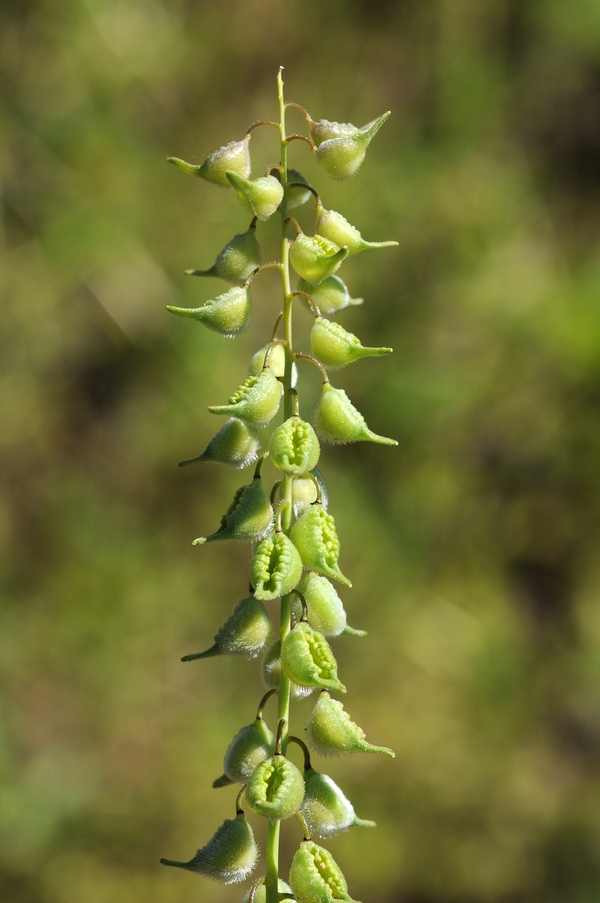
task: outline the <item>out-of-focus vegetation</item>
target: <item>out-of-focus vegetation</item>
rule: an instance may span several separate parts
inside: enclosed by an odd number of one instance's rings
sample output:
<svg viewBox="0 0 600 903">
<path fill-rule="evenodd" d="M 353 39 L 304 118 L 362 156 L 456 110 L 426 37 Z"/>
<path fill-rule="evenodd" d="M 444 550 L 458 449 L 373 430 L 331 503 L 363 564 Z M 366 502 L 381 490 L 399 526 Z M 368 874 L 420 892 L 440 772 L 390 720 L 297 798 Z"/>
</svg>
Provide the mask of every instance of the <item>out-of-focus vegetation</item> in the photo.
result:
<svg viewBox="0 0 600 903">
<path fill-rule="evenodd" d="M 249 218 L 230 193 L 184 176 L 164 162 L 170 153 L 198 162 L 258 118 L 275 116 L 275 74 L 285 64 L 287 94 L 317 116 L 363 124 L 388 108 L 393 111 L 357 178 L 341 187 L 319 172 L 305 145 L 294 144 L 292 162 L 370 239 L 398 238 L 400 249 L 346 263 L 343 276 L 366 304 L 339 317 L 367 343 L 394 345 L 393 359 L 355 364 L 342 381 L 375 430 L 400 439 L 398 451 L 360 445 L 326 451 L 324 463 L 342 542 L 342 564 L 356 587 L 344 597 L 353 624 L 369 629 L 369 638 L 336 642 L 343 678 L 352 696 L 351 713 L 373 741 L 395 747 L 396 762 L 359 757 L 328 766 L 364 816 L 378 819 L 378 831 L 352 831 L 329 844 L 358 899 L 412 903 L 596 903 L 600 898 L 600 561 L 598 550 L 600 506 L 600 9 L 598 0 L 288 0 L 3 0 L 0 11 L 2 233 L 0 403 L 2 609 L 0 648 L 4 716 L 0 734 L 0 898 L 8 903 L 169 903 L 186 899 L 239 900 L 244 892 L 160 869 L 159 855 L 190 856 L 232 810 L 232 790 L 212 790 L 227 742 L 252 717 L 261 688 L 254 664 L 218 660 L 181 666 L 179 656 L 205 647 L 246 586 L 247 549 L 192 549 L 191 539 L 213 528 L 241 477 L 207 466 L 177 470 L 176 460 L 198 453 L 217 427 L 205 404 L 224 400 L 274 319 L 265 275 L 249 333 L 232 343 L 166 316 L 164 304 L 198 304 L 221 288 L 214 280 L 184 280 L 184 267 L 204 267 Z M 275 155 L 274 132 L 252 138 L 256 172 Z"/>
</svg>

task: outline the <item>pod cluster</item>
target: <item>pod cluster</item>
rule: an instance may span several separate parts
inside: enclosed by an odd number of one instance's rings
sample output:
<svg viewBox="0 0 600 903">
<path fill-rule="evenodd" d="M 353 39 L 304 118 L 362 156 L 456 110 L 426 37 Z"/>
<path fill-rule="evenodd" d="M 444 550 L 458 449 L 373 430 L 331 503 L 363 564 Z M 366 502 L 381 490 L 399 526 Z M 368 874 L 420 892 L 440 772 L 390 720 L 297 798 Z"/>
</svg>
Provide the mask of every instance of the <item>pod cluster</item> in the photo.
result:
<svg viewBox="0 0 600 903">
<path fill-rule="evenodd" d="M 340 542 L 320 465 L 321 443 L 372 442 L 396 446 L 396 441 L 374 433 L 343 390 L 332 386 L 329 373 L 365 358 L 388 355 L 389 347 L 369 347 L 332 317 L 363 300 L 353 298 L 338 273 L 346 257 L 369 249 L 394 246 L 396 241 L 366 241 L 341 213 L 328 209 L 300 171 L 287 167 L 288 145 L 299 135 L 285 135 L 286 106 L 281 71 L 278 77 L 280 122 L 255 122 L 241 140 L 228 142 L 197 165 L 169 157 L 177 168 L 228 190 L 253 218 L 217 254 L 212 264 L 185 274 L 221 280 L 229 285 L 196 308 L 168 307 L 175 316 L 197 321 L 222 336 L 234 338 L 252 322 L 251 284 L 265 267 L 281 271 L 281 306 L 270 337 L 264 336 L 241 384 L 223 392 L 226 402 L 209 406 L 209 412 L 226 419 L 201 453 L 181 461 L 181 466 L 199 462 L 217 463 L 239 470 L 254 466 L 254 472 L 238 487 L 218 526 L 193 542 L 201 547 L 217 540 L 234 540 L 247 545 L 249 570 L 239 581 L 250 586 L 203 652 L 184 654 L 183 662 L 226 655 L 259 660 L 265 690 L 254 719 L 239 729 L 224 752 L 221 775 L 213 781 L 214 788 L 236 786 L 235 817 L 226 818 L 210 840 L 188 861 L 164 859 L 160 861 L 226 883 L 239 883 L 253 875 L 261 856 L 247 813 L 264 819 L 267 826 L 265 875 L 256 877 L 243 900 L 276 903 L 283 894 L 302 903 L 352 902 L 344 875 L 330 853 L 313 839 L 326 839 L 352 827 L 374 825 L 357 817 L 350 800 L 330 776 L 312 768 L 311 752 L 326 757 L 363 752 L 393 756 L 391 749 L 371 744 L 339 700 L 330 694 L 346 694 L 332 646 L 342 636 L 364 636 L 365 632 L 350 627 L 339 590 L 353 585 L 340 566 Z M 301 106 L 308 129 L 303 139 L 327 174 L 340 181 L 355 175 L 388 113 L 361 128 L 347 123 L 315 120 Z M 253 173 L 249 144 L 255 127 L 277 126 L 282 156 L 262 174 Z M 286 883 L 278 865 L 279 822 L 297 816 L 304 832 Z M 278 212 L 281 216 L 282 252 L 280 260 L 263 265 L 258 225 Z M 317 373 L 323 382 L 316 408 L 309 419 L 301 416 L 300 380 Z M 308 349 L 292 348 L 292 315 L 313 316 Z M 296 731 L 290 701 L 314 693 L 315 700 L 306 723 Z M 301 208 L 306 224 L 302 227 L 289 213 Z M 279 413 L 282 419 L 265 433 Z"/>
</svg>

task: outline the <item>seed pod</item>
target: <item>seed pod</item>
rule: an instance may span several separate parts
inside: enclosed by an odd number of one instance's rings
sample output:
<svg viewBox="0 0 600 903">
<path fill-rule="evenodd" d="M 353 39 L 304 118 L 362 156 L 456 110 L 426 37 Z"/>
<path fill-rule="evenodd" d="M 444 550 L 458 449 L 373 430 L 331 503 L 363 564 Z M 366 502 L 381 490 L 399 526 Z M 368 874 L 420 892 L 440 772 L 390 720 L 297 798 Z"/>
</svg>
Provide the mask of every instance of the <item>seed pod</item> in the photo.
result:
<svg viewBox="0 0 600 903">
<path fill-rule="evenodd" d="M 251 375 L 236 389 L 225 405 L 209 407 L 209 411 L 216 414 L 237 417 L 259 427 L 265 425 L 276 415 L 280 405 L 282 389 L 281 384 L 269 368 L 265 368 L 256 376 Z"/>
<path fill-rule="evenodd" d="M 375 827 L 375 822 L 359 819 L 356 815 L 353 805 L 336 783 L 327 775 L 319 773 L 310 767 L 304 770 L 305 794 L 300 811 L 312 835 L 322 839 L 334 836 L 353 826 Z"/>
<path fill-rule="evenodd" d="M 185 318 L 192 318 L 201 322 L 210 329 L 229 338 L 233 338 L 245 329 L 249 320 L 251 308 L 251 301 L 248 289 L 240 287 L 234 287 L 216 298 L 205 302 L 201 307 L 194 309 L 180 308 L 168 305 L 167 310 L 177 316 Z"/>
<path fill-rule="evenodd" d="M 241 141 L 233 141 L 214 152 L 200 165 L 189 164 L 182 160 L 174 157 L 169 157 L 168 160 L 183 171 L 196 175 L 208 181 L 224 187 L 229 187 L 229 182 L 226 175 L 226 171 L 232 171 L 243 177 L 249 176 L 251 171 L 251 164 L 249 150 L 249 136 L 245 136 Z"/>
<path fill-rule="evenodd" d="M 335 903 L 335 901 L 344 901 L 344 903 L 354 903 L 348 893 L 347 882 L 341 870 L 328 850 L 309 840 L 304 840 L 294 855 L 289 874 L 289 881 L 298 903 Z"/>
<path fill-rule="evenodd" d="M 340 247 L 319 235 L 309 236 L 300 231 L 290 246 L 290 262 L 300 277 L 310 283 L 318 283 L 334 274 L 348 254 L 347 248 Z"/>
<path fill-rule="evenodd" d="M 322 314 L 330 316 L 347 307 L 360 305 L 364 304 L 362 298 L 352 298 L 344 282 L 337 276 L 330 276 L 315 286 L 302 279 L 298 283 L 298 290 L 310 295 L 319 308 Z"/>
<path fill-rule="evenodd" d="M 251 564 L 250 577 L 257 598 L 266 601 L 275 599 L 287 594 L 297 585 L 302 573 L 302 560 L 298 551 L 294 545 L 285 534 L 276 532 L 262 540 L 257 547 Z"/>
<path fill-rule="evenodd" d="M 320 448 L 318 439 L 312 426 L 297 415 L 293 415 L 277 428 L 272 435 L 269 444 L 269 455 L 273 464 L 285 473 L 297 475 L 306 473 L 316 466 L 320 455 Z"/>
<path fill-rule="evenodd" d="M 285 370 L 285 348 L 283 344 L 276 344 L 272 349 L 269 358 L 269 366 L 274 376 L 278 378 L 283 378 Z M 264 368 L 265 356 L 271 344 L 267 344 L 262 347 L 252 356 L 248 370 L 249 375 L 258 375 Z"/>
<path fill-rule="evenodd" d="M 264 650 L 273 626 L 265 606 L 252 595 L 239 601 L 214 638 L 215 644 L 204 652 L 184 656 L 183 661 L 188 661 L 225 654 L 242 656 L 248 659 L 255 658 Z"/>
<path fill-rule="evenodd" d="M 264 881 L 256 889 L 253 899 L 253 903 L 266 903 L 266 885 Z M 278 888 L 279 894 L 292 894 L 291 887 L 286 882 L 281 879 L 278 879 Z M 250 903 L 250 899 L 251 887 L 244 896 L 241 903 Z"/>
<path fill-rule="evenodd" d="M 283 197 L 284 191 L 280 181 L 273 176 L 269 175 L 252 181 L 234 172 L 227 172 L 227 178 L 234 189 L 240 201 L 247 210 L 262 220 L 268 219 L 278 208 Z"/>
<path fill-rule="evenodd" d="M 273 755 L 275 747 L 275 737 L 262 717 L 258 717 L 254 722 L 241 728 L 230 743 L 224 757 L 224 777 L 228 783 L 246 783 L 258 765 L 269 757 Z M 213 782 L 213 786 L 223 786 L 221 777 Z"/>
<path fill-rule="evenodd" d="M 161 859 L 162 864 L 176 867 L 199 873 L 205 876 L 226 884 L 238 883 L 245 880 L 255 868 L 259 855 L 259 849 L 255 841 L 252 830 L 243 813 L 238 813 L 235 819 L 226 819 L 208 843 L 188 862 L 183 862 Z"/>
<path fill-rule="evenodd" d="M 336 531 L 333 517 L 324 510 L 322 504 L 316 503 L 295 522 L 290 533 L 290 538 L 299 552 L 303 562 L 307 567 L 334 579 L 347 586 L 352 585 L 339 569 L 338 562 L 340 546 Z"/>
<path fill-rule="evenodd" d="M 259 764 L 253 773 L 246 787 L 246 797 L 249 805 L 254 812 L 273 821 L 289 818 L 298 810 L 304 795 L 304 782 L 302 774 L 294 764 L 281 754 L 276 754 Z"/>
<path fill-rule="evenodd" d="M 293 186 L 288 188 L 288 210 L 301 206 L 309 200 L 312 192 L 299 186 L 303 185 L 309 185 L 306 179 L 301 173 L 294 169 L 288 169 L 288 186 Z"/>
<path fill-rule="evenodd" d="M 375 119 L 362 128 L 357 127 L 350 123 L 341 123 L 324 119 L 316 121 L 309 117 L 307 121 L 310 137 L 314 144 L 318 146 L 325 141 L 335 138 L 347 137 L 359 134 L 374 125 Z"/>
<path fill-rule="evenodd" d="M 358 130 L 352 134 L 343 134 L 323 140 L 318 146 L 316 152 L 316 159 L 331 176 L 338 180 L 344 180 L 352 176 L 357 172 L 365 157 L 368 146 L 391 113 L 387 112 L 362 129 Z"/>
<path fill-rule="evenodd" d="M 293 507 L 294 515 L 297 519 L 317 501 L 319 496 L 315 482 L 309 475 L 303 475 L 296 478 L 293 485 Z M 328 503 L 328 491 L 324 480 L 318 468 L 314 468 L 310 473 L 316 480 L 319 486 L 322 506 L 327 511 Z"/>
<path fill-rule="evenodd" d="M 347 247 L 350 255 L 355 254 L 367 249 L 394 247 L 398 246 L 398 241 L 369 242 L 363 239 L 358 229 L 350 224 L 339 212 L 328 210 L 320 206 L 316 232 L 341 247 Z"/>
<path fill-rule="evenodd" d="M 313 416 L 313 423 L 319 437 L 325 441 L 335 444 L 342 444 L 360 441 L 369 441 L 386 445 L 397 446 L 397 441 L 374 433 L 367 426 L 365 419 L 350 401 L 344 390 L 335 388 L 329 384 L 325 384 L 323 388 Z"/>
<path fill-rule="evenodd" d="M 222 519 L 219 529 L 211 535 L 194 540 L 194 545 L 201 545 L 207 542 L 226 539 L 243 540 L 259 540 L 271 529 L 273 518 L 273 510 L 260 478 L 256 476 L 250 484 L 240 487 L 235 494 L 232 502 Z"/>
<path fill-rule="evenodd" d="M 277 640 L 270 648 L 267 652 L 263 662 L 262 671 L 263 681 L 268 689 L 278 688 L 280 684 L 281 672 L 281 641 Z M 309 695 L 313 692 L 313 688 L 301 686 L 291 682 L 290 687 L 291 699 L 299 699 Z"/>
<path fill-rule="evenodd" d="M 312 629 L 307 622 L 300 621 L 287 635 L 282 645 L 281 660 L 284 673 L 293 681 L 301 686 L 318 687 L 345 693 L 347 688 L 339 681 L 337 674 L 337 663 L 328 642 L 322 634 Z"/>
<path fill-rule="evenodd" d="M 197 462 L 214 462 L 228 465 L 241 469 L 249 465 L 257 460 L 260 443 L 258 435 L 254 429 L 243 421 L 232 416 L 210 441 L 203 453 L 196 457 L 179 462 L 179 466 Z"/>
<path fill-rule="evenodd" d="M 342 602 L 335 588 L 327 578 L 310 570 L 298 584 L 297 590 L 305 597 L 308 613 L 308 623 L 315 630 L 319 631 L 325 636 L 338 636 L 347 628 L 347 616 Z"/>
<path fill-rule="evenodd" d="M 242 286 L 248 277 L 260 264 L 260 246 L 256 238 L 256 228 L 252 224 L 246 232 L 235 235 L 219 253 L 213 266 L 206 270 L 189 269 L 185 271 L 186 275 L 217 277 L 236 285 Z"/>
<path fill-rule="evenodd" d="M 392 349 L 387 347 L 367 347 L 362 345 L 359 338 L 346 330 L 337 322 L 318 317 L 314 322 L 310 335 L 312 355 L 328 369 L 337 369 L 365 357 L 378 357 L 391 353 Z"/>
<path fill-rule="evenodd" d="M 305 730 L 310 744 L 314 750 L 325 756 L 337 756 L 341 754 L 357 752 L 366 752 L 379 753 L 394 757 L 396 756 L 391 749 L 366 743 L 364 731 L 352 721 L 341 702 L 331 699 L 327 691 L 322 691 L 316 704 L 307 722 Z"/>
</svg>

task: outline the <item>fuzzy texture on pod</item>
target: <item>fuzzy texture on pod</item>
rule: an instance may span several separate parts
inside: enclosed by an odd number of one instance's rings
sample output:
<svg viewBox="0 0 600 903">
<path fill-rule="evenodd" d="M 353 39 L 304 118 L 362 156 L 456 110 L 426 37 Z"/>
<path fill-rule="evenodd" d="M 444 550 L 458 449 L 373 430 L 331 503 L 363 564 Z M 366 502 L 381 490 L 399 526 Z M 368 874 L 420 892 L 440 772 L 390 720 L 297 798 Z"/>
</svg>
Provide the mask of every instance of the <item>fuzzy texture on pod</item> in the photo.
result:
<svg viewBox="0 0 600 903">
<path fill-rule="evenodd" d="M 178 317 L 191 318 L 200 322 L 210 329 L 229 338 L 233 338 L 244 330 L 248 324 L 251 310 L 251 301 L 249 291 L 245 288 L 236 286 L 215 298 L 204 303 L 201 307 L 194 309 L 180 308 L 168 305 L 167 310 Z"/>
<path fill-rule="evenodd" d="M 379 357 L 391 353 L 392 349 L 387 347 L 371 347 L 363 346 L 359 338 L 346 330 L 337 322 L 320 317 L 315 319 L 310 336 L 312 355 L 325 367 L 329 369 L 335 369 L 343 367 L 357 360 L 367 357 Z"/>
<path fill-rule="evenodd" d="M 259 436 L 251 426 L 243 421 L 232 417 L 225 424 L 213 437 L 204 451 L 198 456 L 179 462 L 179 466 L 197 462 L 213 462 L 227 465 L 241 469 L 257 461 L 260 444 Z"/>
<path fill-rule="evenodd" d="M 335 903 L 335 901 L 344 901 L 344 903 L 354 903 L 348 893 L 347 882 L 341 870 L 330 853 L 324 848 L 309 840 L 304 840 L 294 856 L 289 875 L 289 882 L 298 903 Z"/>
<path fill-rule="evenodd" d="M 252 723 L 241 728 L 228 746 L 224 759 L 224 777 L 228 780 L 224 782 L 222 778 L 217 779 L 212 786 L 222 786 L 226 783 L 246 783 L 258 765 L 274 754 L 275 746 L 275 737 L 262 717 L 258 717 Z"/>
<path fill-rule="evenodd" d="M 282 755 L 276 754 L 258 765 L 248 782 L 245 793 L 250 808 L 256 813 L 273 821 L 285 819 L 292 816 L 298 809 L 304 797 L 304 782 L 302 774 L 296 766 L 288 759 Z"/>
<path fill-rule="evenodd" d="M 293 506 L 294 516 L 298 518 L 309 509 L 314 503 L 318 501 L 319 495 L 315 482 L 309 475 L 300 475 L 295 478 L 293 485 Z M 325 510 L 327 510 L 329 497 L 327 487 L 323 477 L 318 468 L 314 468 L 309 472 L 316 480 L 319 486 L 321 502 Z"/>
<path fill-rule="evenodd" d="M 278 208 L 283 198 L 284 191 L 281 182 L 273 176 L 265 176 L 252 181 L 234 172 L 227 172 L 227 177 L 240 201 L 245 208 L 262 220 L 268 219 Z"/>
<path fill-rule="evenodd" d="M 312 835 L 322 839 L 334 836 L 353 826 L 374 827 L 374 822 L 357 818 L 353 805 L 336 783 L 328 776 L 309 768 L 304 771 L 305 795 L 300 810 Z"/>
<path fill-rule="evenodd" d="M 261 253 L 259 244 L 256 238 L 256 228 L 252 225 L 246 232 L 235 235 L 219 253 L 213 266 L 206 270 L 189 269 L 185 271 L 185 275 L 208 276 L 219 278 L 236 285 L 242 286 L 248 277 L 260 264 Z"/>
<path fill-rule="evenodd" d="M 298 275 L 309 283 L 318 283 L 334 274 L 348 254 L 348 249 L 340 247 L 320 235 L 308 236 L 301 231 L 290 245 L 290 261 Z"/>
<path fill-rule="evenodd" d="M 296 475 L 304 474 L 313 469 L 318 462 L 320 454 L 320 447 L 318 439 L 312 426 L 297 415 L 293 415 L 278 427 L 272 435 L 269 444 L 269 455 L 273 464 L 285 473 Z"/>
<path fill-rule="evenodd" d="M 214 638 L 215 642 L 213 646 L 202 653 L 185 656 L 181 661 L 188 661 L 220 655 L 237 655 L 249 659 L 255 658 L 263 652 L 273 628 L 273 624 L 263 603 L 253 596 L 249 596 L 239 601 Z"/>
<path fill-rule="evenodd" d="M 257 547 L 252 560 L 250 572 L 250 579 L 255 591 L 256 598 L 266 601 L 273 600 L 289 593 L 297 585 L 302 573 L 302 560 L 298 551 L 294 545 L 284 533 L 276 533 L 262 540 Z"/>
<path fill-rule="evenodd" d="M 352 134 L 340 134 L 322 141 L 318 146 L 316 152 L 316 159 L 329 175 L 338 180 L 344 180 L 356 174 L 364 159 L 370 143 L 391 113 L 387 112 L 362 129 L 358 129 Z"/>
<path fill-rule="evenodd" d="M 338 563 L 340 544 L 337 535 L 333 516 L 326 512 L 321 504 L 316 503 L 295 522 L 290 533 L 290 538 L 299 552 L 303 562 L 307 567 L 334 579 L 348 587 L 352 585 L 349 579 L 345 577 L 339 568 Z"/>
<path fill-rule="evenodd" d="M 268 650 L 263 661 L 262 670 L 262 676 L 265 686 L 269 689 L 279 688 L 281 676 L 281 641 L 277 640 Z M 298 699 L 303 698 L 311 694 L 314 688 L 301 686 L 291 681 L 290 688 L 290 695 L 292 699 Z"/>
<path fill-rule="evenodd" d="M 266 886 L 264 882 L 256 888 L 253 899 L 254 903 L 266 903 Z M 291 887 L 286 882 L 281 879 L 278 879 L 278 890 L 280 894 L 286 894 L 284 893 L 292 894 Z M 242 899 L 242 903 L 249 903 L 251 890 L 250 888 Z"/>
<path fill-rule="evenodd" d="M 196 165 L 187 163 L 179 158 L 169 157 L 168 160 L 184 172 L 196 175 L 208 181 L 223 187 L 231 186 L 226 174 L 230 170 L 243 177 L 249 176 L 251 171 L 251 163 L 249 149 L 249 136 L 245 136 L 241 141 L 233 141 L 215 151 L 206 158 L 202 164 Z"/>
<path fill-rule="evenodd" d="M 319 631 L 325 636 L 338 636 L 347 628 L 347 616 L 342 602 L 335 588 L 327 578 L 310 570 L 296 587 L 304 596 L 308 611 L 308 623 L 314 630 Z M 301 607 L 298 599 L 297 608 L 295 603 L 294 610 L 298 611 Z"/>
<path fill-rule="evenodd" d="M 317 225 L 317 233 L 338 245 L 347 247 L 350 255 L 369 249 L 394 247 L 399 245 L 397 241 L 369 242 L 363 239 L 359 230 L 348 222 L 340 213 L 320 207 Z"/>
<path fill-rule="evenodd" d="M 310 136 L 312 141 L 317 147 L 325 141 L 337 138 L 354 136 L 369 129 L 377 120 L 373 120 L 363 127 L 358 127 L 350 123 L 342 123 L 323 119 L 314 121 L 310 116 L 307 121 Z"/>
<path fill-rule="evenodd" d="M 396 756 L 391 749 L 379 746 L 375 746 L 365 741 L 365 732 L 352 721 L 341 702 L 331 699 L 327 691 L 322 691 L 316 704 L 307 722 L 305 729 L 309 742 L 313 749 L 322 755 L 330 757 L 348 753 L 361 752 L 380 753 L 392 757 Z"/>
<path fill-rule="evenodd" d="M 304 292 L 312 297 L 322 314 L 330 316 L 350 306 L 363 305 L 363 298 L 352 298 L 345 284 L 339 277 L 334 275 L 325 279 L 316 286 L 302 279 L 298 283 L 298 290 Z M 306 305 L 310 309 L 307 300 L 303 299 Z"/>
<path fill-rule="evenodd" d="M 235 819 L 227 819 L 217 830 L 209 842 L 188 862 L 182 862 L 165 859 L 160 860 L 162 864 L 172 866 L 199 873 L 222 883 L 229 884 L 242 882 L 249 876 L 256 866 L 259 855 L 259 849 L 255 841 L 252 830 L 243 813 L 238 813 Z"/>
<path fill-rule="evenodd" d="M 208 406 L 211 413 L 236 417 L 257 426 L 263 426 L 270 422 L 280 408 L 282 388 L 280 383 L 269 368 L 265 368 L 257 376 L 251 375 L 238 387 L 230 397 L 226 405 Z"/>
<path fill-rule="evenodd" d="M 344 390 L 335 388 L 329 384 L 325 384 L 323 388 L 313 416 L 313 422 L 318 436 L 325 441 L 335 444 L 343 444 L 360 441 L 369 441 L 380 444 L 394 446 L 398 445 L 397 441 L 374 433 L 368 427 L 364 418 L 349 399 Z"/>
<path fill-rule="evenodd" d="M 262 538 L 271 528 L 274 516 L 272 507 L 259 477 L 255 477 L 251 483 L 238 489 L 230 506 L 222 518 L 219 529 L 211 535 L 194 540 L 194 545 L 200 545 L 208 542 L 226 539 L 241 540 L 257 540 Z"/>
<path fill-rule="evenodd" d="M 301 621 L 286 636 L 282 644 L 281 656 L 282 668 L 287 677 L 299 685 L 332 690 L 343 693 L 347 692 L 345 686 L 339 681 L 337 671 L 337 663 L 330 646 L 322 634 L 312 629 L 308 623 Z"/>
</svg>

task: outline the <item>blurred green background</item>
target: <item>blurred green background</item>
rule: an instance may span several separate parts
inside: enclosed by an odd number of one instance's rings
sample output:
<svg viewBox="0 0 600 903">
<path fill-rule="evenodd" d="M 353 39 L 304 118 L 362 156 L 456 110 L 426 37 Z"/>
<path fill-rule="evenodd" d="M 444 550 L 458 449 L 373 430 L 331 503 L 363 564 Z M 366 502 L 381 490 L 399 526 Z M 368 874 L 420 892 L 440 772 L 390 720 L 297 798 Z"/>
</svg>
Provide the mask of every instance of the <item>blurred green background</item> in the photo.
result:
<svg viewBox="0 0 600 903">
<path fill-rule="evenodd" d="M 234 790 L 211 790 L 229 740 L 253 715 L 262 688 L 255 663 L 223 659 L 181 666 L 180 655 L 204 648 L 246 587 L 248 549 L 229 546 L 193 549 L 190 540 L 215 528 L 241 477 L 210 466 L 178 470 L 176 461 L 200 452 L 217 427 L 205 405 L 222 402 L 243 377 L 249 355 L 267 339 L 277 307 L 274 276 L 262 277 L 250 331 L 233 343 L 165 314 L 164 304 L 197 305 L 222 289 L 214 280 L 185 280 L 185 267 L 204 267 L 249 218 L 232 194 L 181 174 L 164 161 L 170 153 L 197 162 L 260 118 L 276 117 L 275 76 L 284 64 L 287 98 L 305 104 L 314 116 L 362 124 L 392 109 L 357 178 L 339 185 L 319 171 L 305 144 L 293 144 L 290 161 L 370 240 L 398 238 L 399 249 L 362 255 L 344 266 L 343 276 L 365 305 L 341 313 L 338 320 L 370 344 L 392 344 L 396 354 L 384 361 L 363 361 L 337 377 L 376 431 L 399 438 L 398 450 L 366 445 L 327 449 L 322 460 L 353 591 L 342 594 L 353 625 L 369 629 L 368 639 L 335 641 L 350 712 L 372 741 L 394 747 L 397 760 L 360 756 L 314 764 L 331 773 L 377 830 L 355 829 L 327 844 L 344 869 L 354 898 L 384 903 L 596 903 L 600 898 L 600 647 L 598 530 L 600 507 L 600 4 L 597 0 L 226 0 L 4 0 L 0 10 L 2 232 L 0 402 L 2 608 L 0 630 L 3 718 L 0 734 L 0 899 L 13 903 L 169 903 L 184 900 L 238 901 L 244 892 L 159 867 L 158 857 L 188 858 L 232 812 Z M 277 157 L 276 135 L 266 128 L 252 137 L 255 173 Z M 284 825 L 286 864 L 300 838 L 297 825 Z M 305 344 L 309 317 L 299 309 L 298 339 Z M 296 731 L 311 708 L 309 700 L 297 704 Z M 305 399 L 315 398 L 316 382 L 307 373 Z M 265 224 L 260 237 L 273 243 L 276 225 Z"/>
</svg>

